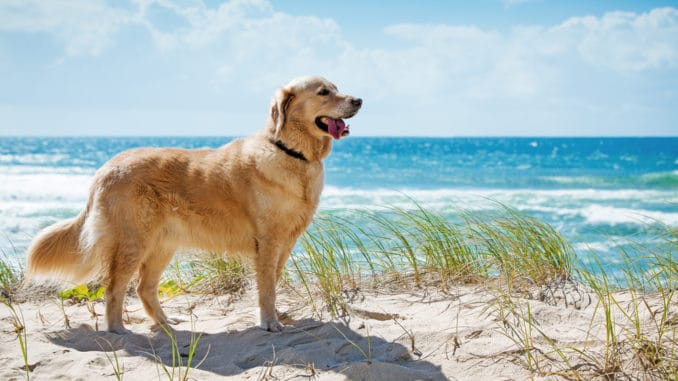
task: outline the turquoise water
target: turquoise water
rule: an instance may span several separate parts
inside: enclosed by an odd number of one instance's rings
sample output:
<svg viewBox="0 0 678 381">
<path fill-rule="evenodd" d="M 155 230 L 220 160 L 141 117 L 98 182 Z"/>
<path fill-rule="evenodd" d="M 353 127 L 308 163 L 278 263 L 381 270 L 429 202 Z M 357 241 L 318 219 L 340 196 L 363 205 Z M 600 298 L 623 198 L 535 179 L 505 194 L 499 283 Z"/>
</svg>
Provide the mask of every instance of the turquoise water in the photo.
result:
<svg viewBox="0 0 678 381">
<path fill-rule="evenodd" d="M 586 261 L 592 250 L 604 259 L 614 263 L 616 252 L 630 242 L 650 244 L 658 238 L 651 229 L 660 226 L 678 227 L 678 138 L 351 138 L 338 141 L 326 163 L 326 186 L 320 203 L 320 212 L 349 214 L 354 210 L 377 209 L 389 206 L 412 208 L 411 197 L 427 208 L 453 218 L 460 210 L 490 210 L 498 207 L 495 201 L 514 207 L 549 223 L 570 240 L 581 259 Z M 38 230 L 60 219 L 76 215 L 85 204 L 90 180 L 96 169 L 117 153 L 129 148 L 143 146 L 216 147 L 229 142 L 231 138 L 212 137 L 104 138 L 20 138 L 0 138 L 0 249 L 8 256 L 24 257 L 27 245 Z"/>
</svg>

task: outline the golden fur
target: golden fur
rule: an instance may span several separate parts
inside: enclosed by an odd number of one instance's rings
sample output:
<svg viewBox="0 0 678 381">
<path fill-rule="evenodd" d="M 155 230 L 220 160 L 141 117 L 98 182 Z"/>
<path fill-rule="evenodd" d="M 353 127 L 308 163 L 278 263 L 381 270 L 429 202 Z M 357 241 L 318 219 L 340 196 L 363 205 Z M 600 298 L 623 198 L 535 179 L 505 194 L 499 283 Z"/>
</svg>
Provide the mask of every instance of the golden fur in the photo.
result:
<svg viewBox="0 0 678 381">
<path fill-rule="evenodd" d="M 137 291 L 147 313 L 158 324 L 170 323 L 160 306 L 157 294 L 160 277 L 178 247 L 190 247 L 251 258 L 258 286 L 261 328 L 273 331 L 282 330 L 275 311 L 275 288 L 286 261 L 297 239 L 309 224 L 317 207 L 323 184 L 323 160 L 331 150 L 332 136 L 316 124 L 317 117 L 351 118 L 361 107 L 361 100 L 338 92 L 334 85 L 321 77 L 304 77 L 293 81 L 274 95 L 265 129 L 249 137 L 233 141 L 217 149 L 140 148 L 126 151 L 113 158 L 96 172 L 86 207 L 78 216 L 49 227 L 36 237 L 28 251 L 27 274 L 31 277 L 38 275 L 57 275 L 70 281 L 83 281 L 99 275 L 106 286 L 106 317 L 109 331 L 126 332 L 122 322 L 123 299 L 130 280 L 137 274 L 139 281 Z M 294 157 L 289 150 L 302 154 L 304 158 Z"/>
</svg>

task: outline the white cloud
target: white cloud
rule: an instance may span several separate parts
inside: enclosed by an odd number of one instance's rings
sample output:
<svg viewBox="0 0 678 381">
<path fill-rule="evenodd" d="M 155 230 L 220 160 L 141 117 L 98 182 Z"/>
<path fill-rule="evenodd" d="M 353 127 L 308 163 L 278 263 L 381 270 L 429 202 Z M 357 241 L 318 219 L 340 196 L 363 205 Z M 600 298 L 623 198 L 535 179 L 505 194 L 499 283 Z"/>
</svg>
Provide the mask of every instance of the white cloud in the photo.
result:
<svg viewBox="0 0 678 381">
<path fill-rule="evenodd" d="M 330 66 L 335 57 L 350 49 L 350 44 L 342 38 L 339 26 L 332 19 L 309 16 L 295 16 L 275 11 L 269 2 L 261 0 L 236 0 L 220 4 L 217 8 L 210 8 L 201 2 L 196 2 L 184 7 L 177 6 L 174 2 L 163 0 L 147 0 L 141 3 L 136 17 L 149 32 L 156 47 L 164 53 L 173 52 L 203 61 L 197 65 L 206 65 L 213 75 L 208 81 L 211 87 L 219 91 L 234 84 L 238 79 L 249 78 L 244 84 L 256 90 L 270 91 L 270 83 L 283 84 L 293 76 L 309 73 L 316 73 L 319 67 Z M 155 23 L 149 11 L 154 7 L 160 7 L 183 19 L 185 24 L 175 28 L 165 28 Z"/>
<path fill-rule="evenodd" d="M 554 36 L 572 35 L 576 37 L 576 47 L 582 58 L 588 63 L 595 66 L 612 69 L 621 72 L 633 72 L 663 68 L 675 68 L 678 64 L 678 9 L 672 8 L 658 8 L 646 13 L 638 14 L 627 12 L 610 12 L 599 18 L 590 16 L 570 19 L 553 29 Z"/>
<path fill-rule="evenodd" d="M 0 30 L 52 33 L 64 43 L 67 54 L 100 54 L 114 42 L 116 33 L 126 27 L 144 25 L 160 50 L 184 49 L 206 52 L 225 61 L 213 68 L 248 66 L 252 61 L 275 62 L 264 80 L 281 77 L 291 71 L 331 66 L 336 60 L 358 70 L 360 65 L 350 61 L 354 53 L 368 62 L 360 62 L 368 70 L 378 69 L 400 80 L 415 68 L 422 75 L 454 81 L 468 81 L 480 74 L 499 77 L 516 74 L 499 87 L 506 94 L 538 94 L 538 78 L 532 78 L 535 68 L 555 56 L 563 57 L 576 55 L 586 64 L 625 72 L 677 66 L 678 59 L 678 10 L 673 8 L 654 9 L 647 13 L 611 12 L 599 17 L 590 16 L 573 18 L 551 28 L 532 28 L 518 27 L 505 34 L 472 26 L 401 24 L 388 26 L 383 30 L 386 36 L 402 42 L 402 49 L 378 49 L 359 51 L 342 36 L 340 26 L 332 19 L 309 16 L 298 16 L 277 12 L 267 0 L 234 0 L 209 9 L 202 1 L 138 0 L 133 9 L 115 8 L 100 0 L 6 0 L 0 3 Z M 186 22 L 182 25 L 170 30 L 152 17 L 152 8 L 161 8 Z M 510 4 L 521 3 L 526 0 L 507 0 Z M 556 61 L 547 64 L 557 66 Z"/>
<path fill-rule="evenodd" d="M 573 18 L 553 27 L 516 27 L 504 34 L 471 26 L 427 25 L 406 24 L 390 26 L 384 30 L 386 34 L 401 41 L 402 49 L 383 52 L 380 56 L 390 64 L 379 66 L 392 74 L 392 79 L 402 80 L 406 73 L 414 73 L 408 91 L 422 90 L 422 83 L 426 83 L 426 90 L 431 91 L 437 86 L 440 91 L 461 93 L 472 98 L 520 98 L 553 95 L 554 89 L 575 77 L 602 69 L 625 74 L 637 74 L 656 69 L 675 70 L 678 62 L 678 9 L 663 8 L 640 14 L 616 12 L 607 13 L 600 17 Z"/>
<path fill-rule="evenodd" d="M 403 42 L 403 49 L 383 53 L 391 68 L 387 72 L 399 72 L 396 78 L 411 77 L 411 84 L 401 89 L 400 93 L 414 93 L 420 96 L 437 96 L 444 94 L 453 99 L 458 98 L 487 99 L 492 98 L 520 98 L 538 95 L 544 86 L 551 85 L 552 72 L 542 63 L 544 58 L 556 54 L 553 48 L 544 45 L 538 41 L 542 32 L 541 29 L 517 28 L 508 35 L 471 26 L 426 25 L 404 24 L 387 27 L 385 33 Z"/>
<path fill-rule="evenodd" d="M 200 1 L 193 1 L 188 4 L 180 5 L 176 2 L 167 0 L 141 0 L 139 4 L 138 16 L 141 22 L 148 28 L 159 47 L 169 49 L 187 44 L 197 48 L 204 48 L 217 43 L 231 31 L 246 28 L 248 20 L 253 20 L 264 15 L 269 15 L 273 13 L 272 7 L 265 0 L 235 0 L 221 4 L 215 9 L 210 9 Z M 154 21 L 152 13 L 153 9 L 161 9 L 167 12 L 172 12 L 177 17 L 184 19 L 187 25 L 167 30 L 167 28 Z"/>
<path fill-rule="evenodd" d="M 0 30 L 33 33 L 45 33 L 53 35 L 64 44 L 66 53 L 70 55 L 98 55 L 111 44 L 115 33 L 133 20 L 128 12 L 111 7 L 103 1 L 99 0 L 84 1 L 72 0 L 52 0 L 48 1 L 34 0 L 5 0 L 0 3 Z"/>
</svg>

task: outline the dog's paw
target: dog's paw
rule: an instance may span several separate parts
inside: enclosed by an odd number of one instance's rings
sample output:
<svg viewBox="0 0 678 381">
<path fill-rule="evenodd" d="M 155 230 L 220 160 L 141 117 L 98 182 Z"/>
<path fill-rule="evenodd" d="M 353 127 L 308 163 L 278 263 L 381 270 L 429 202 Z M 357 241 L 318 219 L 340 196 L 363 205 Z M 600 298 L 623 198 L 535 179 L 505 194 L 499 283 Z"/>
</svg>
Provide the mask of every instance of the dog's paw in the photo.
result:
<svg viewBox="0 0 678 381">
<path fill-rule="evenodd" d="M 273 320 L 262 321 L 259 326 L 262 329 L 271 332 L 281 332 L 284 328 L 284 326 L 277 320 L 273 319 Z"/>
</svg>

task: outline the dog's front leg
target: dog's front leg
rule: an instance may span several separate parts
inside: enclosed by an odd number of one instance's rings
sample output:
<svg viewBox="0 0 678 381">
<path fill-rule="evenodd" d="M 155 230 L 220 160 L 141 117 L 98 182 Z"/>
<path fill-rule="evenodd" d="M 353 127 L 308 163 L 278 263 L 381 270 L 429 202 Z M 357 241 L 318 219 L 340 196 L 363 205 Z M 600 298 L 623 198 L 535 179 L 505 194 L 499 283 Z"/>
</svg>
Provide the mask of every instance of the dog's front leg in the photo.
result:
<svg viewBox="0 0 678 381">
<path fill-rule="evenodd" d="M 259 251 L 255 262 L 256 284 L 257 282 L 260 313 L 260 327 L 265 330 L 275 332 L 281 331 L 284 327 L 278 320 L 275 306 L 276 292 L 277 257 L 273 251 Z"/>
</svg>

